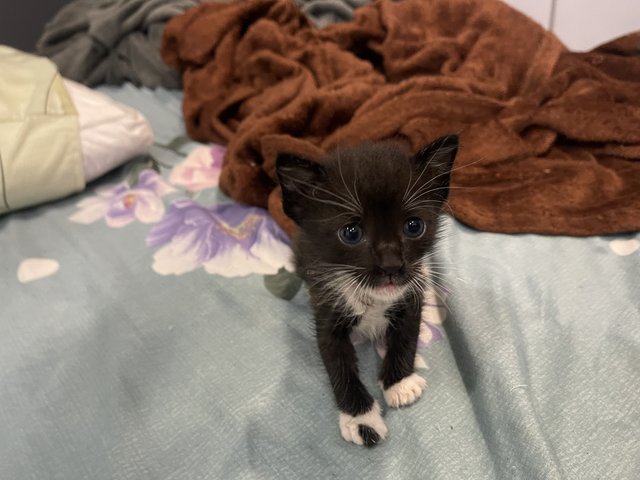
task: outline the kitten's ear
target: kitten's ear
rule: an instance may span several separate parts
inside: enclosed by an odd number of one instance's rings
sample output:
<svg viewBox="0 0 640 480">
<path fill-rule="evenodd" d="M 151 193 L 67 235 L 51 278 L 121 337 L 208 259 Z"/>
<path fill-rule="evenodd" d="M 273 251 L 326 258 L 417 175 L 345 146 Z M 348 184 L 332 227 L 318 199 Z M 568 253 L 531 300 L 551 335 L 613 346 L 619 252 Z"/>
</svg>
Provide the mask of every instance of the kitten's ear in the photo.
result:
<svg viewBox="0 0 640 480">
<path fill-rule="evenodd" d="M 428 191 L 437 192 L 439 197 L 444 201 L 447 197 L 451 171 L 459 146 L 459 140 L 457 135 L 448 135 L 439 138 L 419 151 L 414 158 L 421 172 L 425 168 L 427 174 L 422 177 L 424 181 L 429 183 Z"/>
<path fill-rule="evenodd" d="M 314 186 L 318 185 L 321 180 L 325 177 L 325 172 L 321 165 L 315 162 L 311 161 L 289 154 L 280 154 L 277 159 L 276 164 L 276 171 L 282 191 L 283 207 L 285 214 L 291 218 L 295 223 L 300 224 L 300 223 L 308 198 L 313 195 Z"/>
</svg>

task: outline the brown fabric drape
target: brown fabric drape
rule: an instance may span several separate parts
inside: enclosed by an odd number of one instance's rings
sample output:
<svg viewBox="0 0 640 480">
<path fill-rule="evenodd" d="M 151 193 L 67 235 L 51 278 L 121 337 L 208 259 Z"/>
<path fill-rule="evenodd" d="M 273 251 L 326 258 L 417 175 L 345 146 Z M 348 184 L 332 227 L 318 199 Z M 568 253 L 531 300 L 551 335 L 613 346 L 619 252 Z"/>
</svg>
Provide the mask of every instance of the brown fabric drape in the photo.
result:
<svg viewBox="0 0 640 480">
<path fill-rule="evenodd" d="M 496 232 L 521 232 L 584 235 L 640 230 L 640 34 L 630 35 L 587 53 L 571 53 L 551 34 L 520 13 L 496 0 L 383 0 L 357 10 L 353 21 L 316 30 L 289 0 L 250 0 L 229 4 L 205 3 L 170 21 L 164 33 L 162 55 L 166 62 L 182 71 L 185 94 L 183 109 L 188 132 L 194 139 L 229 144 L 220 184 L 224 191 L 241 202 L 267 207 L 290 234 L 294 225 L 283 215 L 274 169 L 280 151 L 316 158 L 329 148 L 370 140 L 393 138 L 406 141 L 414 150 L 445 133 L 460 133 L 461 147 L 453 177 L 450 204 L 454 217 L 476 228 Z"/>
</svg>

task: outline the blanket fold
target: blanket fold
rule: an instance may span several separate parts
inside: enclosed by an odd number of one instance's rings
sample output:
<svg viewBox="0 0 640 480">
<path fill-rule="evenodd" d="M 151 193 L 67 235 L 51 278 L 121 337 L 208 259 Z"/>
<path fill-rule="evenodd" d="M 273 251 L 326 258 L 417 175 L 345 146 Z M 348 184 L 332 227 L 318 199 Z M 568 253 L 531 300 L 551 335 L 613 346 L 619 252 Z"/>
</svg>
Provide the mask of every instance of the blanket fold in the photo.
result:
<svg viewBox="0 0 640 480">
<path fill-rule="evenodd" d="M 46 26 L 36 48 L 38 53 L 53 60 L 64 77 L 92 86 L 103 84 L 121 84 L 128 81 L 138 86 L 180 88 L 180 76 L 161 61 L 159 49 L 163 29 L 169 19 L 196 5 L 198 0 L 74 0 L 63 7 Z"/>
<path fill-rule="evenodd" d="M 251 0 L 229 4 L 205 3 L 168 22 L 161 47 L 164 60 L 182 72 L 185 92 L 183 110 L 189 135 L 198 140 L 229 143 L 220 185 L 235 200 L 267 207 L 291 235 L 294 228 L 282 211 L 274 169 L 277 154 L 284 152 L 315 158 L 330 149 L 367 140 L 394 138 L 416 150 L 442 134 L 455 132 L 461 135 L 461 148 L 453 176 L 450 207 L 454 216 L 475 228 L 495 232 L 588 235 L 640 230 L 640 34 L 633 34 L 586 53 L 570 53 L 552 34 L 498 0 L 383 0 L 356 10 L 353 21 L 316 29 L 289 0 Z"/>
<path fill-rule="evenodd" d="M 333 23 L 351 20 L 355 9 L 369 3 L 369 0 L 295 0 L 302 12 L 318 27 L 324 27 Z"/>
</svg>

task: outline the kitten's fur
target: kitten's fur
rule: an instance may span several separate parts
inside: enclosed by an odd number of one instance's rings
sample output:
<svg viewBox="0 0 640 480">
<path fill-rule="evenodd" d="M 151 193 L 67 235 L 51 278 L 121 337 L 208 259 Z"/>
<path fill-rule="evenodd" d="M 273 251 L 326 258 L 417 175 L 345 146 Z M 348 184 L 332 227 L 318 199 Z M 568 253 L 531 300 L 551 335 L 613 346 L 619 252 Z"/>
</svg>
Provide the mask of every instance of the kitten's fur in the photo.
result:
<svg viewBox="0 0 640 480">
<path fill-rule="evenodd" d="M 450 172 L 458 147 L 457 136 L 441 137 L 414 156 L 392 142 L 370 143 L 335 152 L 318 163 L 288 155 L 281 155 L 277 162 L 277 172 L 282 189 L 284 212 L 299 225 L 294 246 L 297 270 L 308 286 L 314 311 L 318 346 L 331 383 L 339 411 L 339 424 L 342 436 L 350 442 L 372 446 L 384 438 L 387 430 L 381 415 L 380 407 L 359 379 L 356 355 L 349 336 L 355 331 L 368 337 L 386 340 L 387 350 L 380 373 L 380 382 L 387 405 L 397 407 L 413 403 L 421 394 L 426 382 L 413 371 L 424 292 L 427 280 L 427 257 L 432 253 L 441 210 L 448 194 Z M 424 233 L 414 238 L 421 225 L 423 221 Z"/>
</svg>

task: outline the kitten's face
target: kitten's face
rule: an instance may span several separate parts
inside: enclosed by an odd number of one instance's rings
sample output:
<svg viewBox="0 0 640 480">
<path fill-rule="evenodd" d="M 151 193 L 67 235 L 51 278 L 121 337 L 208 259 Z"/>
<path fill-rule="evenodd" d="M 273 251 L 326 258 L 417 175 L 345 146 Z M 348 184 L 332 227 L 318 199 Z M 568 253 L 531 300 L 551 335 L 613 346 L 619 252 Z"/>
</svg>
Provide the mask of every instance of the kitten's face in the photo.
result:
<svg viewBox="0 0 640 480">
<path fill-rule="evenodd" d="M 438 225 L 439 213 L 447 196 L 450 171 L 458 146 L 457 137 L 449 136 L 438 140 L 424 149 L 416 156 L 410 155 L 394 143 L 372 143 L 334 153 L 322 160 L 321 164 L 289 156 L 281 156 L 278 160 L 277 169 L 283 191 L 284 210 L 300 227 L 297 245 L 298 265 L 304 277 L 325 281 L 344 291 L 359 291 L 369 297 L 384 299 L 397 298 L 412 286 L 420 288 L 419 280 L 425 275 L 424 259 L 432 250 Z"/>
</svg>

